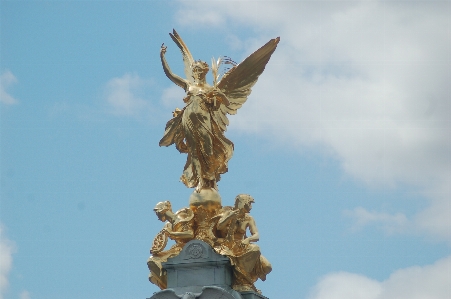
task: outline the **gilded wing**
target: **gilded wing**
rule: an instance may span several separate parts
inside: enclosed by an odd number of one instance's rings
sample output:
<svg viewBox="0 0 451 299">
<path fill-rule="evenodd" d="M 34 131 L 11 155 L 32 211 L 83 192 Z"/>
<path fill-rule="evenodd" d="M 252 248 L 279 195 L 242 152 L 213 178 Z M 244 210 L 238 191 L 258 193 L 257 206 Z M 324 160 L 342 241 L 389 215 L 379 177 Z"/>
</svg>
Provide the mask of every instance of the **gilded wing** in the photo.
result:
<svg viewBox="0 0 451 299">
<path fill-rule="evenodd" d="M 176 31 L 173 28 L 173 33 L 169 33 L 169 34 L 173 41 L 174 41 L 181 51 L 184 63 L 184 70 L 186 78 L 188 81 L 193 82 L 192 71 L 191 67 L 194 61 L 193 57 L 190 52 L 188 48 Z"/>
<path fill-rule="evenodd" d="M 251 88 L 254 86 L 276 48 L 280 39 L 278 36 L 277 38 L 272 39 L 259 49 L 252 54 L 239 64 L 233 67 L 225 74 L 217 85 L 217 86 L 227 97 L 230 103 L 229 106 L 221 105 L 219 109 L 212 112 L 215 121 L 224 132 L 229 122 L 227 118 L 226 114 L 236 114 L 237 110 L 244 104 L 251 92 Z"/>
</svg>

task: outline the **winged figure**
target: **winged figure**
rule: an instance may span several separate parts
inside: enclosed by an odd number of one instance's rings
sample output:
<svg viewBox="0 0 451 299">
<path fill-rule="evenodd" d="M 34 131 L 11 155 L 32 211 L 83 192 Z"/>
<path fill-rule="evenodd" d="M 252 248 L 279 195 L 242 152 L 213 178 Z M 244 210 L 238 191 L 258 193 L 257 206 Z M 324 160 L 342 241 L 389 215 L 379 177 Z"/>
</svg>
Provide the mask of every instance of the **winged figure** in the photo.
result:
<svg viewBox="0 0 451 299">
<path fill-rule="evenodd" d="M 174 29 L 170 36 L 181 51 L 184 63 L 185 79 L 173 73 L 170 69 L 165 57 L 167 47 L 163 44 L 160 51 L 160 56 L 165 74 L 171 81 L 185 90 L 186 94 L 183 100 L 186 106 L 182 109 L 176 108 L 173 114 L 173 118 L 167 122 L 164 135 L 159 144 L 161 146 L 169 146 L 174 144 L 179 152 L 189 154 L 180 180 L 189 188 L 196 188 L 197 193 L 203 188 L 217 188 L 217 183 L 220 179 L 220 175 L 228 171 L 227 165 L 233 154 L 234 144 L 224 136 L 229 121 L 226 114 L 236 114 L 238 109 L 244 104 L 251 93 L 251 89 L 258 79 L 276 48 L 279 41 L 279 37 L 272 39 L 240 63 L 236 64 L 229 58 L 224 59 L 212 60 L 213 85 L 209 85 L 206 81 L 206 74 L 210 71 L 207 63 L 199 60 L 195 61 L 188 48 Z M 221 63 L 232 64 L 231 68 L 222 76 L 217 73 Z"/>
</svg>

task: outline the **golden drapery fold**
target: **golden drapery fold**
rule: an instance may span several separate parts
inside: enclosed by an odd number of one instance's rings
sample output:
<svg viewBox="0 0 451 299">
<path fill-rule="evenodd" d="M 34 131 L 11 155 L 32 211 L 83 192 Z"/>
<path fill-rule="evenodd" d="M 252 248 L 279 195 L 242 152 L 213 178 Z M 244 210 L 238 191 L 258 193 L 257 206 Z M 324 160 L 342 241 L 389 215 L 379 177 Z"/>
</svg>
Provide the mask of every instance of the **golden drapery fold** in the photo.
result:
<svg viewBox="0 0 451 299">
<path fill-rule="evenodd" d="M 234 145 L 224 134 L 212 117 L 210 110 L 212 109 L 211 104 L 205 102 L 200 95 L 191 95 L 188 100 L 184 109 L 177 115 L 167 123 L 166 130 L 163 137 L 160 142 L 160 146 L 166 146 L 174 144 L 180 152 L 189 154 L 180 180 L 189 188 L 198 186 L 200 178 L 211 181 L 220 181 L 220 175 L 227 172 L 227 164 L 233 154 Z"/>
</svg>

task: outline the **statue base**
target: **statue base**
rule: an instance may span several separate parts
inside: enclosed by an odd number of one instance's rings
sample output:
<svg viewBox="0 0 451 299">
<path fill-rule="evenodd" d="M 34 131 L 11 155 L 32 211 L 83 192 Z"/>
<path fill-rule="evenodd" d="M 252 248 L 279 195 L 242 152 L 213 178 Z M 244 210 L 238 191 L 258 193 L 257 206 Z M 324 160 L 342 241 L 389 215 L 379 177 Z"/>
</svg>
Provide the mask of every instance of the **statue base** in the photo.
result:
<svg viewBox="0 0 451 299">
<path fill-rule="evenodd" d="M 243 299 L 268 299 L 268 298 L 260 294 L 256 293 L 252 291 L 247 291 L 245 292 L 240 292 L 241 295 Z"/>
<path fill-rule="evenodd" d="M 154 293 L 149 299 L 193 299 L 197 298 L 202 299 L 218 298 L 227 299 L 269 299 L 262 295 L 251 291 L 237 292 L 231 288 L 233 271 L 228 257 L 216 253 L 210 245 L 200 240 L 192 240 L 185 245 L 180 254 L 175 257 L 167 259 L 169 260 L 162 264 L 167 273 L 167 289 Z"/>
</svg>

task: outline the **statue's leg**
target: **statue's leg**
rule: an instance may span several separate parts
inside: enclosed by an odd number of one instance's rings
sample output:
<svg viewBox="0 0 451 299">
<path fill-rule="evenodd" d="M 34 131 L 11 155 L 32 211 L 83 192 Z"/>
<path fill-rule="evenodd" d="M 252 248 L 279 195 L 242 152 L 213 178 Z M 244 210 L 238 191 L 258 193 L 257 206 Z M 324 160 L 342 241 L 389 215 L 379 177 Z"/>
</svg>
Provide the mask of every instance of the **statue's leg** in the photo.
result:
<svg viewBox="0 0 451 299">
<path fill-rule="evenodd" d="M 260 255 L 260 269 L 261 269 L 258 274 L 259 278 L 263 281 L 267 280 L 266 279 L 266 275 L 270 273 L 272 270 L 272 266 L 270 262 L 262 255 Z"/>
<path fill-rule="evenodd" d="M 262 292 L 256 288 L 254 284 L 254 280 L 249 276 L 250 273 L 245 272 L 237 266 L 234 266 L 233 273 L 233 277 L 232 288 L 238 292 L 253 291 L 258 293 Z"/>
<path fill-rule="evenodd" d="M 161 289 L 165 289 L 167 286 L 167 277 L 165 272 L 162 268 L 162 267 L 161 263 L 154 257 L 152 256 L 148 258 L 147 264 L 150 271 L 149 278 L 150 282 L 156 285 Z"/>
<path fill-rule="evenodd" d="M 167 277 L 159 277 L 154 274 L 155 273 L 151 273 L 153 272 L 149 273 L 149 281 L 154 284 L 158 286 L 161 290 L 163 290 L 167 288 Z"/>
</svg>

